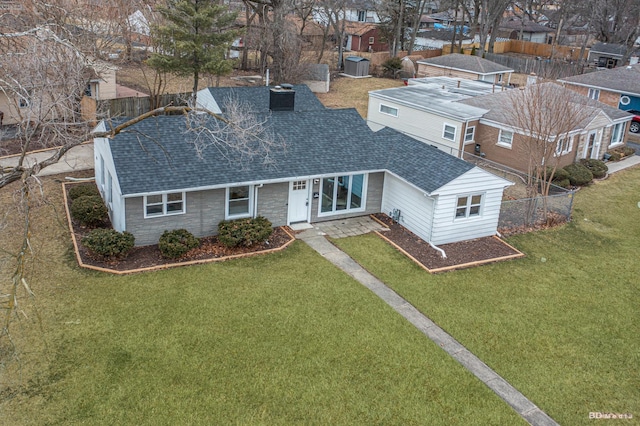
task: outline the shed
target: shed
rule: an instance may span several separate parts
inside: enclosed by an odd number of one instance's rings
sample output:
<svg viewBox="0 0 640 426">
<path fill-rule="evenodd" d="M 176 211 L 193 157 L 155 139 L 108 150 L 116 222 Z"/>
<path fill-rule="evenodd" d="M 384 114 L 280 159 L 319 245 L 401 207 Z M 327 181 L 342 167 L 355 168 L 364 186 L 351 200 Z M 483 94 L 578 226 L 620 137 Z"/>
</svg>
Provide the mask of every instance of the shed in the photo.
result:
<svg viewBox="0 0 640 426">
<path fill-rule="evenodd" d="M 356 56 L 350 56 L 345 59 L 345 73 L 352 76 L 361 77 L 369 75 L 369 65 L 370 61 L 368 59 Z"/>
</svg>

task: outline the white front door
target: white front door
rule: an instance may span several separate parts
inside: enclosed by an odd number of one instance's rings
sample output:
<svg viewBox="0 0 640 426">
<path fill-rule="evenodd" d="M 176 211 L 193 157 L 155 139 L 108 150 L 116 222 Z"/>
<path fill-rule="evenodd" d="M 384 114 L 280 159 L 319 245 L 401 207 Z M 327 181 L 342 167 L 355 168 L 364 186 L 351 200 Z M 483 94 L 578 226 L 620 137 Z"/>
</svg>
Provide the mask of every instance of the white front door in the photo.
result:
<svg viewBox="0 0 640 426">
<path fill-rule="evenodd" d="M 307 180 L 302 180 L 298 181 L 292 181 L 290 184 L 289 200 L 288 215 L 288 223 L 292 223 L 306 221 L 308 220 L 309 204 L 309 186 Z"/>
<path fill-rule="evenodd" d="M 597 131 L 591 131 L 588 135 L 584 153 L 583 158 L 598 158 L 598 156 L 600 145 L 600 141 L 597 136 Z"/>
</svg>

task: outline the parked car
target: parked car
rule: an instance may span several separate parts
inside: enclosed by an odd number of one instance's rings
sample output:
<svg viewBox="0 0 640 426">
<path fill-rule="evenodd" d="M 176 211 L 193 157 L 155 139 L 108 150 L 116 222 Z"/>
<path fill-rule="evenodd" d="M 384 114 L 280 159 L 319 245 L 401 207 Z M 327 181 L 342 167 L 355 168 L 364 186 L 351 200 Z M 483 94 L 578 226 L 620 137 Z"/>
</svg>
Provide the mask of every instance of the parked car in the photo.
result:
<svg viewBox="0 0 640 426">
<path fill-rule="evenodd" d="M 630 132 L 635 133 L 640 133 L 640 111 L 636 110 L 628 110 L 627 112 L 634 114 L 634 116 L 631 122 L 629 129 Z"/>
</svg>

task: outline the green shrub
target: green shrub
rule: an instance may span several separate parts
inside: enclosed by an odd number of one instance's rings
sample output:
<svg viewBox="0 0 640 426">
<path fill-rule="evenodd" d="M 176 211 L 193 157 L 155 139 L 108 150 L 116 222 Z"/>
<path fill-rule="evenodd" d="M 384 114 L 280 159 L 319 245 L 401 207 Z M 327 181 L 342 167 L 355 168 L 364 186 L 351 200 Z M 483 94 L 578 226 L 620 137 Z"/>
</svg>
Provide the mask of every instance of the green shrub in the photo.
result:
<svg viewBox="0 0 640 426">
<path fill-rule="evenodd" d="M 178 230 L 166 231 L 166 229 L 160 238 L 158 245 L 161 252 L 162 256 L 173 259 L 181 257 L 190 250 L 199 246 L 200 242 L 195 236 L 185 229 L 176 229 Z"/>
<path fill-rule="evenodd" d="M 397 74 L 403 67 L 402 63 L 402 59 L 398 57 L 393 57 L 388 59 L 382 64 L 385 74 L 394 78 L 395 78 Z"/>
<path fill-rule="evenodd" d="M 68 196 L 70 200 L 74 200 L 82 196 L 100 196 L 100 193 L 98 189 L 95 184 L 92 183 L 88 184 L 84 184 L 71 186 L 68 192 Z"/>
<path fill-rule="evenodd" d="M 108 218 L 108 211 L 103 201 L 100 196 L 83 195 L 72 201 L 70 209 L 72 217 L 80 222 L 83 226 L 95 227 L 106 222 Z"/>
<path fill-rule="evenodd" d="M 580 159 L 580 163 L 589 169 L 592 173 L 594 178 L 603 178 L 607 174 L 608 168 L 604 162 L 600 160 L 594 159 Z"/>
<path fill-rule="evenodd" d="M 571 184 L 577 186 L 583 186 L 589 184 L 593 179 L 593 174 L 588 168 L 583 165 L 579 163 L 575 163 L 564 167 L 564 170 L 569 173 L 569 179 Z"/>
<path fill-rule="evenodd" d="M 271 222 L 263 217 L 259 216 L 255 218 L 247 218 L 228 221 L 223 221 L 218 224 L 218 239 L 224 244 L 229 247 L 234 247 L 240 245 L 247 247 L 266 241 L 273 231 Z"/>
<path fill-rule="evenodd" d="M 135 240 L 134 235 L 128 232 L 120 233 L 112 229 L 106 229 L 102 228 L 93 230 L 83 237 L 81 241 L 83 245 L 93 253 L 106 258 L 120 258 L 125 257 L 134 246 Z"/>
</svg>

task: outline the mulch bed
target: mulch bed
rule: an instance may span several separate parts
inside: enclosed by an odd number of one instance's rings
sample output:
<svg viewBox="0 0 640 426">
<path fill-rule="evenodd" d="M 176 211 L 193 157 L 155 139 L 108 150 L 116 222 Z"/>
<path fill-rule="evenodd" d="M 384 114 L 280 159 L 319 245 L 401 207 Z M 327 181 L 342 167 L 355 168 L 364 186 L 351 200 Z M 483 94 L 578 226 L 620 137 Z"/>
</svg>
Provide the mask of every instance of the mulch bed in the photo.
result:
<svg viewBox="0 0 640 426">
<path fill-rule="evenodd" d="M 455 243 L 446 244 L 437 246 L 445 251 L 447 257 L 443 258 L 440 253 L 423 240 L 384 214 L 374 214 L 375 219 L 387 226 L 390 230 L 379 233 L 382 237 L 394 244 L 420 264 L 431 272 L 442 272 L 448 270 L 474 266 L 481 264 L 510 259 L 525 255 L 496 237 L 487 237 Z"/>
<path fill-rule="evenodd" d="M 178 259 L 163 258 L 157 245 L 134 247 L 125 259 L 107 260 L 93 256 L 80 242 L 83 236 L 93 229 L 82 226 L 74 219 L 68 218 L 77 244 L 77 252 L 82 264 L 90 268 L 111 270 L 117 273 L 135 272 L 140 270 L 159 269 L 193 263 L 198 263 L 248 255 L 269 251 L 283 247 L 293 240 L 293 236 L 282 227 L 274 228 L 273 233 L 265 242 L 251 247 L 239 247 L 229 248 L 219 242 L 217 237 L 213 236 L 200 238 L 200 246 L 190 251 Z M 111 227 L 110 223 L 105 223 L 103 227 Z M 71 186 L 65 185 L 65 191 Z M 70 201 L 67 196 L 67 204 L 70 205 Z"/>
</svg>

